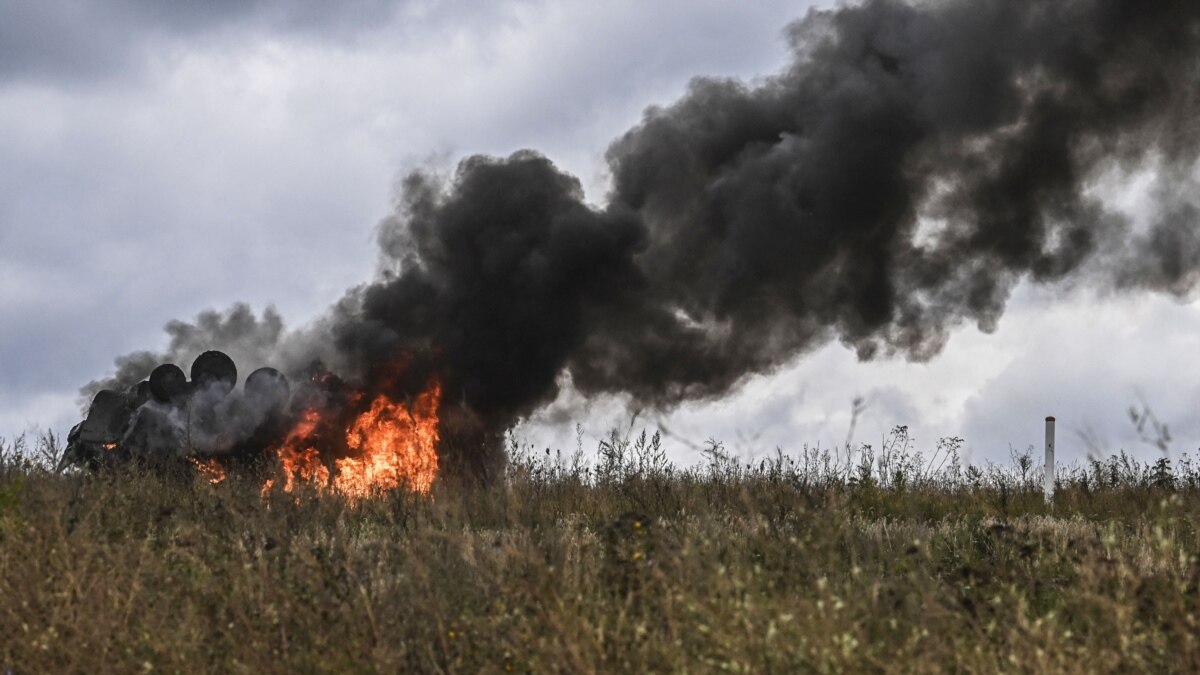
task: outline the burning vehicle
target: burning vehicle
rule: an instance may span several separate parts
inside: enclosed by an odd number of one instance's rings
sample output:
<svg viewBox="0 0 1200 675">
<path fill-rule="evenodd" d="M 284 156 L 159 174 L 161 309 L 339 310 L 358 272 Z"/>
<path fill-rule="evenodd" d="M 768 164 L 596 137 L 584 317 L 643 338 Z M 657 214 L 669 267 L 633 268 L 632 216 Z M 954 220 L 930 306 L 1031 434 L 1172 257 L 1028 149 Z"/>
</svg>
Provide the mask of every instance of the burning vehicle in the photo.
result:
<svg viewBox="0 0 1200 675">
<path fill-rule="evenodd" d="M 351 496 L 363 496 L 375 490 L 401 487 L 428 493 L 438 470 L 438 410 L 441 388 L 435 381 L 416 395 L 399 402 L 383 392 L 372 396 L 351 386 L 316 362 L 310 366 L 307 379 L 294 391 L 285 374 L 268 365 L 251 372 L 238 391 L 238 372 L 232 357 L 213 349 L 197 356 L 188 374 L 170 362 L 155 367 L 148 377 L 122 392 L 104 388 L 94 396 L 84 420 L 71 429 L 62 464 L 98 471 L 119 466 L 135 465 L 166 474 L 186 474 L 197 471 L 216 484 L 232 472 L 261 482 L 264 491 L 277 485 L 290 493 L 301 481 Z"/>
</svg>

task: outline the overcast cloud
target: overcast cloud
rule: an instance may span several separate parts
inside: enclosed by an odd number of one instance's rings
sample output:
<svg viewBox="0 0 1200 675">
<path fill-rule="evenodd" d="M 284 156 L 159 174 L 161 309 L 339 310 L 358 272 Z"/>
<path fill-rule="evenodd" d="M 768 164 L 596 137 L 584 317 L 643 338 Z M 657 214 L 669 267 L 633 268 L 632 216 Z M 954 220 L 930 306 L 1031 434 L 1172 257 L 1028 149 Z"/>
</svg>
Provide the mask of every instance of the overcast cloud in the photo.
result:
<svg viewBox="0 0 1200 675">
<path fill-rule="evenodd" d="M 273 304 L 293 327 L 315 318 L 351 286 L 371 279 L 376 266 L 375 225 L 391 211 L 394 181 L 406 168 L 425 163 L 449 168 L 462 155 L 536 148 L 582 180 L 592 201 L 602 203 L 607 186 L 603 154 L 611 141 L 638 121 L 645 106 L 674 101 L 694 75 L 753 77 L 774 73 L 787 61 L 783 26 L 804 14 L 806 2 L 383 2 L 34 2 L 0 1 L 0 437 L 47 426 L 64 433 L 78 416 L 78 387 L 111 371 L 115 355 L 164 345 L 163 324 L 243 300 L 259 311 Z M 905 424 L 926 450 L 940 435 L 965 437 L 971 460 L 1006 460 L 1010 449 L 1040 443 L 1042 416 L 1056 414 L 1065 432 L 1059 451 L 1068 460 L 1124 448 L 1150 458 L 1159 452 L 1139 438 L 1125 412 L 1131 404 L 1149 404 L 1175 435 L 1174 453 L 1200 446 L 1200 398 L 1195 355 L 1200 353 L 1199 306 L 1154 295 L 1104 296 L 1085 289 L 1022 288 L 992 335 L 969 326 L 954 333 L 945 351 L 929 363 L 857 362 L 849 348 L 831 344 L 715 403 L 693 405 L 663 417 L 647 410 L 637 423 L 670 429 L 676 459 L 693 460 L 689 445 L 714 437 L 747 456 L 845 441 L 854 397 L 867 401 L 854 440 L 875 443 L 894 425 Z M 607 426 L 630 421 L 619 400 L 581 403 L 568 396 L 517 431 L 532 443 L 574 447 L 575 421 L 584 424 L 588 448 Z M 1099 187 L 1136 217 L 1150 191 L 1149 179 Z"/>
</svg>

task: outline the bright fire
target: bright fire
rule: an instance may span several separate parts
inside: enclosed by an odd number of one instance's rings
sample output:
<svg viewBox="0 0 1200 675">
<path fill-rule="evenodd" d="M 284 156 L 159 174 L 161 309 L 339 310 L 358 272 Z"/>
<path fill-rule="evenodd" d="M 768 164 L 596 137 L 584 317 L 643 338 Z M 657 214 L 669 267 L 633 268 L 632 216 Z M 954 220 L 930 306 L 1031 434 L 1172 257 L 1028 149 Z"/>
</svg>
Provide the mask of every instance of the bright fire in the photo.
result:
<svg viewBox="0 0 1200 675">
<path fill-rule="evenodd" d="M 226 470 L 216 459 L 202 459 L 195 457 L 188 458 L 201 474 L 208 478 L 209 482 L 213 484 L 219 483 L 225 480 L 227 476 Z"/>
<path fill-rule="evenodd" d="M 345 442 L 350 455 L 333 459 L 333 473 L 321 456 L 316 435 L 323 421 L 317 410 L 307 410 L 278 450 L 284 480 L 283 491 L 291 492 L 301 480 L 354 497 L 362 497 L 375 490 L 384 490 L 404 486 L 421 493 L 428 493 L 437 474 L 438 410 L 442 388 L 436 383 L 407 404 L 394 401 L 384 394 L 375 398 L 368 410 L 355 418 L 345 431 Z M 269 490 L 274 481 L 268 481 L 263 490 Z"/>
<path fill-rule="evenodd" d="M 323 487 L 328 484 L 329 476 L 328 468 L 322 463 L 319 451 L 308 444 L 315 440 L 312 438 L 321 421 L 319 413 L 311 409 L 304 412 L 296 426 L 291 431 L 278 451 L 278 455 L 285 478 L 284 490 L 290 492 L 294 489 L 297 481 L 314 482 Z M 273 484 L 273 480 L 268 480 L 264 488 L 269 489 Z"/>
</svg>

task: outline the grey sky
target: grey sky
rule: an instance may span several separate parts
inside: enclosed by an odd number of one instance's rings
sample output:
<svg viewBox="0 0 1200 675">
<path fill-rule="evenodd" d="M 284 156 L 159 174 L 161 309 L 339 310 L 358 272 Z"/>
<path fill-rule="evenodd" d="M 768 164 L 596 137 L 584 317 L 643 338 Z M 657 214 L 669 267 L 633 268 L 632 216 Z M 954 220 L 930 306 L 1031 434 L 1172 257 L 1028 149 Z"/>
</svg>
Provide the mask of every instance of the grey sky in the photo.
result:
<svg viewBox="0 0 1200 675">
<path fill-rule="evenodd" d="M 783 27 L 804 13 L 807 2 L 381 2 L 34 2 L 0 1 L 0 437 L 34 426 L 65 430 L 77 415 L 77 387 L 110 371 L 114 356 L 164 344 L 163 323 L 244 300 L 259 310 L 272 303 L 292 326 L 311 320 L 352 285 L 370 279 L 376 264 L 374 225 L 390 211 L 393 181 L 406 167 L 427 163 L 449 167 L 462 155 L 534 147 L 583 180 L 592 201 L 605 198 L 604 150 L 648 105 L 670 103 L 696 75 L 771 75 L 786 62 Z M 1061 447 L 1068 461 L 1086 452 L 1075 431 L 1153 457 L 1154 451 L 1136 437 L 1124 411 L 1141 396 L 1173 427 L 1176 451 L 1194 450 L 1200 440 L 1200 389 L 1193 364 L 1200 347 L 1198 307 L 1157 296 L 1100 296 L 1085 288 L 1059 291 L 1021 287 L 994 335 L 963 327 L 932 363 L 858 363 L 846 348 L 830 344 L 770 377 L 758 377 L 728 401 L 689 407 L 661 420 L 684 439 L 721 438 L 747 455 L 845 439 L 852 397 L 863 395 L 868 403 L 855 439 L 874 443 L 890 426 L 908 423 L 922 448 L 943 434 L 966 437 L 973 459 L 1005 460 L 1009 448 L 1039 442 L 1041 416 L 1056 414 L 1068 434 Z M 574 445 L 574 425 L 549 412 L 519 430 L 533 441 Z M 616 401 L 596 401 L 580 420 L 594 437 L 625 414 Z M 1150 186 L 1132 182 L 1120 196 L 1135 214 Z"/>
</svg>

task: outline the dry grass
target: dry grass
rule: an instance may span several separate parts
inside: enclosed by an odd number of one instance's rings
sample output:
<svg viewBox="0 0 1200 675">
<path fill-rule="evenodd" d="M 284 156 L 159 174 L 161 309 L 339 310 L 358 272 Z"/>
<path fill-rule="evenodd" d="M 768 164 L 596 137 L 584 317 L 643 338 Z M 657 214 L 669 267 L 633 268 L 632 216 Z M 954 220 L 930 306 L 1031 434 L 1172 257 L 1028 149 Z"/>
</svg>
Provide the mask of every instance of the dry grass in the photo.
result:
<svg viewBox="0 0 1200 675">
<path fill-rule="evenodd" d="M 924 461 L 905 452 L 864 463 L 863 452 L 839 460 L 817 452 L 746 468 L 714 446 L 704 469 L 681 471 L 666 463 L 655 440 L 611 438 L 595 467 L 516 451 L 505 482 L 483 490 L 439 484 L 432 501 L 395 491 L 355 504 L 324 495 L 260 497 L 255 485 L 172 482 L 134 473 L 94 476 L 56 474 L 8 443 L 0 454 L 0 672 L 679 672 L 1168 672 L 1200 669 L 1197 626 L 1199 481 L 1190 465 L 1146 466 L 1119 458 L 1064 474 L 1054 508 L 1045 506 L 1029 466 L 959 470 L 957 462 Z"/>
</svg>

